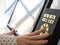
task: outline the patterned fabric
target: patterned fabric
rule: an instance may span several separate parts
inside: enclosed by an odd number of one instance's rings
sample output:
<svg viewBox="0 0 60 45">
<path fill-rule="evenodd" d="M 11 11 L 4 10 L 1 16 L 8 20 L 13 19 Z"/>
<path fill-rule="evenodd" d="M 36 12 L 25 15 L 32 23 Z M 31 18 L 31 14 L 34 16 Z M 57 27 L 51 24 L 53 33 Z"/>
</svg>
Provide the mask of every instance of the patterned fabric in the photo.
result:
<svg viewBox="0 0 60 45">
<path fill-rule="evenodd" d="M 11 35 L 0 35 L 0 45 L 18 45 L 16 44 L 16 40 L 15 36 Z"/>
</svg>

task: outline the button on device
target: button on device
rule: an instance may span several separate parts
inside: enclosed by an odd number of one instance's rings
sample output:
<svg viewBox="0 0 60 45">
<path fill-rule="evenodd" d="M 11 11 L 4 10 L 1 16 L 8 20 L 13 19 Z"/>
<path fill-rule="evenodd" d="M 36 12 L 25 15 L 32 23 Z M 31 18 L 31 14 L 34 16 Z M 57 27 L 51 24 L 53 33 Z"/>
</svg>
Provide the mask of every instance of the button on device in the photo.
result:
<svg viewBox="0 0 60 45">
<path fill-rule="evenodd" d="M 46 23 L 43 24 L 44 27 L 48 27 L 48 24 Z"/>
<path fill-rule="evenodd" d="M 55 20 L 52 19 L 42 18 L 42 21 L 50 24 L 53 24 Z"/>
<path fill-rule="evenodd" d="M 47 19 L 46 18 L 42 18 L 42 21 L 47 22 Z"/>
<path fill-rule="evenodd" d="M 56 19 L 56 16 L 54 15 L 50 15 L 50 17 L 48 18 L 52 19 Z"/>
<path fill-rule="evenodd" d="M 54 20 L 50 20 L 50 18 L 47 22 L 51 24 L 55 23 L 54 22 Z"/>
<path fill-rule="evenodd" d="M 49 18 L 49 14 L 44 14 L 45 19 L 46 18 Z"/>
<path fill-rule="evenodd" d="M 45 31 L 45 34 L 49 33 Z"/>
<path fill-rule="evenodd" d="M 47 27 L 46 30 L 46 32 L 49 32 L 49 27 Z"/>
</svg>

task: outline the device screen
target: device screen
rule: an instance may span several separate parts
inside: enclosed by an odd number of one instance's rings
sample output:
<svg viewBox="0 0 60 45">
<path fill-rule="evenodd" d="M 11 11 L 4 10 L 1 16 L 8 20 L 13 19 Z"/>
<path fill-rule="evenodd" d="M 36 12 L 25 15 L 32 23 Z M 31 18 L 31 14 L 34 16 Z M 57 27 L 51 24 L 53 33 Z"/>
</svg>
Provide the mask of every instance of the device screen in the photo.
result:
<svg viewBox="0 0 60 45">
<path fill-rule="evenodd" d="M 36 21 L 39 16 L 40 12 L 41 14 L 41 9 L 42 11 L 44 4 L 45 6 L 46 0 L 29 0 L 25 1 L 27 0 L 21 0 L 23 1 L 18 1 L 13 13 L 13 14 L 10 18 L 10 20 L 8 24 L 9 27 L 13 29 L 17 30 L 17 34 L 19 35 L 23 35 L 31 33 L 35 24 Z"/>
</svg>

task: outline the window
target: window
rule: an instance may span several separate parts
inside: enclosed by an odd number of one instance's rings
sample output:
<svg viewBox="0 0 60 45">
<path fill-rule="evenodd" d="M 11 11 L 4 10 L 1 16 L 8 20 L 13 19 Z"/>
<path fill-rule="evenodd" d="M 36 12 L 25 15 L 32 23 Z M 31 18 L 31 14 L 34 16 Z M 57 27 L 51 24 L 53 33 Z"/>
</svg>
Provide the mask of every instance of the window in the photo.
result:
<svg viewBox="0 0 60 45">
<path fill-rule="evenodd" d="M 4 14 L 6 17 L 5 16 L 6 20 L 5 22 L 7 23 L 5 24 L 6 26 L 8 22 L 11 15 L 12 15 L 12 17 L 8 25 L 12 28 L 14 29 L 15 28 L 17 30 L 19 30 L 18 33 L 19 34 L 23 35 L 26 34 L 30 33 L 32 31 L 34 23 L 39 15 L 40 12 L 45 1 L 46 0 L 8 0 L 4 1 L 5 3 L 5 8 L 4 12 L 5 10 Z M 3 2 L 3 1 L 2 0 L 2 2 Z M 3 20 L 3 22 L 4 22 L 4 21 Z M 27 32 L 28 31 L 30 32 Z"/>
</svg>

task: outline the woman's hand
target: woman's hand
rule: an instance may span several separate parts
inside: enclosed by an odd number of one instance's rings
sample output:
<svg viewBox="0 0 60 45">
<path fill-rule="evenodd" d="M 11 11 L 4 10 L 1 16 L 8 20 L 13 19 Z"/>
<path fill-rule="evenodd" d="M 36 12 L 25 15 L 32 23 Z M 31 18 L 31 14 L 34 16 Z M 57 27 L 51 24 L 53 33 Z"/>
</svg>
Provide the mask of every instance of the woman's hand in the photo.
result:
<svg viewBox="0 0 60 45">
<path fill-rule="evenodd" d="M 43 40 L 49 36 L 48 32 L 47 34 L 40 35 L 40 33 L 44 31 L 46 29 L 40 29 L 36 31 L 30 34 L 29 34 L 22 36 L 17 36 L 17 45 L 42 45 L 48 43 L 48 40 Z"/>
</svg>

